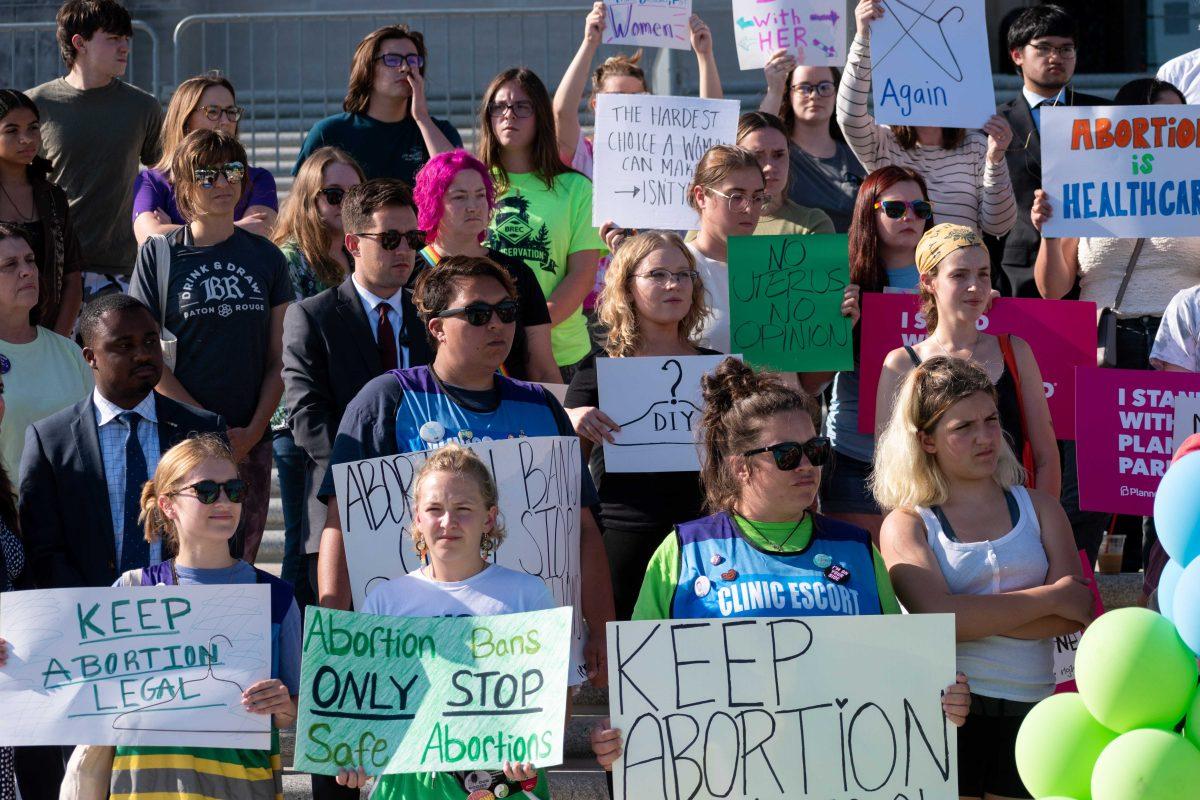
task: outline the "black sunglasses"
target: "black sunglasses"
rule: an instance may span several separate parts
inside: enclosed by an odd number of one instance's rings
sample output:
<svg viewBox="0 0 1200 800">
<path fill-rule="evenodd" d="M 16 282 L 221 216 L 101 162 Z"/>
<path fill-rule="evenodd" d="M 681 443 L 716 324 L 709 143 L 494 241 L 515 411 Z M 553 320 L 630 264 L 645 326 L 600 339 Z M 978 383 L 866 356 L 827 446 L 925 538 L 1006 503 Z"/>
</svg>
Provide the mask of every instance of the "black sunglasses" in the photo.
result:
<svg viewBox="0 0 1200 800">
<path fill-rule="evenodd" d="M 802 456 L 806 457 L 812 466 L 819 467 L 827 463 L 831 452 L 831 443 L 828 437 L 816 436 L 803 443 L 791 441 L 778 443 L 767 447 L 763 447 L 743 452 L 744 457 L 767 452 L 771 453 L 778 469 L 784 471 L 792 471 L 800 465 Z"/>
<path fill-rule="evenodd" d="M 875 209 L 882 209 L 887 218 L 900 219 L 905 216 L 906 211 L 910 208 L 916 218 L 924 220 L 932 217 L 933 211 L 932 203 L 926 200 L 917 200 L 910 203 L 902 200 L 883 200 L 875 203 Z"/>
<path fill-rule="evenodd" d="M 211 480 L 201 481 L 183 488 L 194 490 L 196 498 L 204 505 L 210 505 L 218 501 L 222 488 L 228 500 L 233 503 L 240 504 L 244 502 L 247 491 L 247 483 L 241 479 L 232 479 L 222 483 Z M 174 494 L 183 494 L 182 490 Z"/>
<path fill-rule="evenodd" d="M 317 195 L 323 197 L 330 205 L 337 206 L 341 205 L 347 190 L 339 187 L 327 187 L 318 190 Z"/>
<path fill-rule="evenodd" d="M 515 300 L 507 299 L 493 305 L 483 302 L 473 303 L 469 306 L 450 308 L 436 314 L 437 319 L 462 314 L 470 325 L 477 327 L 485 325 L 490 321 L 493 311 L 502 323 L 509 324 L 515 321 L 519 306 Z"/>
<path fill-rule="evenodd" d="M 372 233 L 367 232 L 353 234 L 358 236 L 378 239 L 379 244 L 384 250 L 391 251 L 397 249 L 402 241 L 406 241 L 410 249 L 416 251 L 424 248 L 426 241 L 426 235 L 424 231 L 414 229 L 402 232 L 394 229 L 390 229 L 382 232 Z"/>
</svg>

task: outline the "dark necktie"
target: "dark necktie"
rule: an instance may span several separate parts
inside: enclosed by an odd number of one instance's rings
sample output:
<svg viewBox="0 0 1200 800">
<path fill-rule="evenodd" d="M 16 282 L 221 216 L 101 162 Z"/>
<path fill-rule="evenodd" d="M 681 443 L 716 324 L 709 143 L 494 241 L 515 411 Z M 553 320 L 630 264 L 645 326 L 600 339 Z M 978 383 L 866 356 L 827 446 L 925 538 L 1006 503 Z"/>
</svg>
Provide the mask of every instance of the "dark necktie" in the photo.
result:
<svg viewBox="0 0 1200 800">
<path fill-rule="evenodd" d="M 382 365 L 385 371 L 399 368 L 397 344 L 394 330 L 391 324 L 388 312 L 391 307 L 387 302 L 381 302 L 375 307 L 379 317 L 377 329 L 377 345 Z"/>
<path fill-rule="evenodd" d="M 148 465 L 138 439 L 137 430 L 141 417 L 137 412 L 129 411 L 120 414 L 120 419 L 128 428 L 125 445 L 124 522 L 120 571 L 149 567 L 149 545 L 145 538 L 144 528 L 139 521 L 142 488 L 148 479 Z"/>
</svg>

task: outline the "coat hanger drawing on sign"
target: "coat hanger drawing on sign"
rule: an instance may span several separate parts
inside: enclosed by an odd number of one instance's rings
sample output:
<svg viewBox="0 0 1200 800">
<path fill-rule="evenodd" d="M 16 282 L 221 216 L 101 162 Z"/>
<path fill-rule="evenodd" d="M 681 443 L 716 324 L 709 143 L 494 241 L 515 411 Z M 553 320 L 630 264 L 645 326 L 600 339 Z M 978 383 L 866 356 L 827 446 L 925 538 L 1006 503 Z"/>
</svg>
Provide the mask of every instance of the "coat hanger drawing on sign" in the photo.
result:
<svg viewBox="0 0 1200 800">
<path fill-rule="evenodd" d="M 962 23 L 967 15 L 961 6 L 951 6 L 940 16 L 935 18 L 926 13 L 937 0 L 930 0 L 924 7 L 919 9 L 904 0 L 882 0 L 885 10 L 895 18 L 902 31 L 901 35 L 888 50 L 874 59 L 874 64 L 877 68 L 906 38 L 911 40 L 934 64 L 952 80 L 961 83 L 964 78 L 963 72 L 948 38 L 944 26 L 947 22 Z M 910 14 L 910 22 L 906 24 L 902 15 L 896 12 L 900 6 Z M 957 19 L 949 20 L 950 16 L 957 12 Z M 931 35 L 929 39 L 924 38 L 927 33 Z M 920 39 L 914 31 L 921 33 Z"/>
<path fill-rule="evenodd" d="M 668 373 L 673 367 L 676 376 L 670 387 L 670 399 L 654 401 L 640 416 L 621 424 L 622 430 L 641 422 L 665 407 L 671 412 L 682 412 L 688 416 L 688 441 L 673 440 L 646 442 L 620 442 L 606 443 L 606 446 L 626 446 L 631 447 L 653 445 L 685 444 L 692 446 L 690 416 L 694 413 L 701 412 L 702 408 L 686 399 L 681 399 L 676 396 L 677 389 L 682 381 L 682 366 L 678 360 L 673 358 L 663 363 L 661 370 Z"/>
</svg>

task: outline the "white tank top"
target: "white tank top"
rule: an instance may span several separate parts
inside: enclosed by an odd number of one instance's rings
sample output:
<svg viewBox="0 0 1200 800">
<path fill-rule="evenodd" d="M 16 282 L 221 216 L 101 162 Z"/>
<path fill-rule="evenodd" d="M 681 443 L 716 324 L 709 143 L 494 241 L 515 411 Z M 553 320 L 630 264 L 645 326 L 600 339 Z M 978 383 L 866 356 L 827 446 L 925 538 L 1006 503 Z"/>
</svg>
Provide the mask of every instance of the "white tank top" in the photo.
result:
<svg viewBox="0 0 1200 800">
<path fill-rule="evenodd" d="M 928 541 L 952 594 L 987 595 L 1036 587 L 1044 584 L 1048 571 L 1048 561 L 1041 538 L 1040 525 L 1028 493 L 1022 485 L 1009 488 L 1018 505 L 1019 517 L 1014 527 L 998 539 L 980 542 L 952 541 L 945 533 L 937 516 L 930 508 L 916 507 L 926 527 Z M 967 675 L 973 693 L 988 697 L 1025 702 L 1036 702 L 1050 695 L 1054 688 L 1052 643 L 1050 639 L 1028 640 L 1000 636 L 957 643 L 957 669 Z"/>
</svg>

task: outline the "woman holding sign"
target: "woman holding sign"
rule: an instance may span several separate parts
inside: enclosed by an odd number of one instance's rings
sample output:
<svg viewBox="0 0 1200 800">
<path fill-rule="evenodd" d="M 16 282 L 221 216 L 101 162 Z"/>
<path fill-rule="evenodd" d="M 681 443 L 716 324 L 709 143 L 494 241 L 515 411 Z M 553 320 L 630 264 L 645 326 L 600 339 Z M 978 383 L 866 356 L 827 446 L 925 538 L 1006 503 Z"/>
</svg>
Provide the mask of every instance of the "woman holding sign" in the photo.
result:
<svg viewBox="0 0 1200 800">
<path fill-rule="evenodd" d="M 920 343 L 895 349 L 885 359 L 877 391 L 876 430 L 881 432 L 891 417 L 894 398 L 906 374 L 926 360 L 940 355 L 974 361 L 992 378 L 997 392 L 1001 425 L 1014 451 L 1020 455 L 1029 483 L 1057 498 L 1062 487 L 1059 455 L 1039 367 L 1030 346 L 1018 337 L 1007 335 L 996 336 L 980 331 L 980 321 L 990 305 L 992 294 L 990 257 L 981 236 L 971 228 L 945 223 L 933 227 L 923 235 L 916 249 L 916 265 L 920 275 L 921 312 L 925 318 L 928 337 Z"/>
<path fill-rule="evenodd" d="M 1069 522 L 1055 496 L 1022 486 L 1024 471 L 1005 440 L 996 388 L 986 371 L 968 361 L 943 355 L 927 359 L 908 373 L 876 449 L 874 491 L 880 505 L 891 510 L 882 528 L 881 548 L 901 601 L 911 613 L 953 613 L 956 619 L 958 668 L 972 678 L 971 716 L 958 733 L 959 794 L 965 797 L 1029 797 L 1016 771 L 1014 744 L 1021 722 L 1033 705 L 1055 691 L 1051 637 L 1072 633 L 1092 618 L 1092 595 L 1082 577 Z"/>
</svg>

